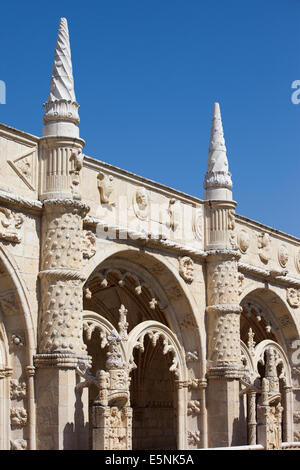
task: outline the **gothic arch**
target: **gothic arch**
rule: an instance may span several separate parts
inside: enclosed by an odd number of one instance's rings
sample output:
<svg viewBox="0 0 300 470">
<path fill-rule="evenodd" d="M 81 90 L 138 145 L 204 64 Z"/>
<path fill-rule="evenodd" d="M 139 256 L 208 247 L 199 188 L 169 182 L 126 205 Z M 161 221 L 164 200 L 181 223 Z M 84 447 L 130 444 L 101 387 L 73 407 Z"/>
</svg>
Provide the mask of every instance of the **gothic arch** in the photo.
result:
<svg viewBox="0 0 300 470">
<path fill-rule="evenodd" d="M 170 354 L 171 358 L 169 369 L 173 376 L 175 383 L 179 382 L 183 382 L 187 380 L 187 372 L 184 349 L 180 344 L 176 336 L 167 326 L 155 321 L 145 321 L 136 326 L 129 334 L 126 351 L 127 359 L 127 363 L 131 365 L 131 371 L 138 366 L 134 363 L 133 354 L 135 349 L 140 350 L 143 354 L 145 343 L 145 338 L 148 337 L 155 348 L 161 338 L 163 345 L 163 355 Z M 187 437 L 187 394 L 186 389 L 177 387 L 177 395 L 176 399 L 177 413 L 177 449 L 183 449 L 187 448 L 186 435 Z"/>
<path fill-rule="evenodd" d="M 99 330 L 99 345 L 103 350 L 107 344 L 107 338 L 110 333 L 115 329 L 113 325 L 105 318 L 94 311 L 84 310 L 83 313 L 83 330 L 85 335 L 87 339 L 90 339 L 92 334 L 95 330 Z M 123 343 L 121 343 L 120 346 L 122 353 L 122 360 L 126 362 L 126 352 Z"/>
<path fill-rule="evenodd" d="M 5 341 L 7 359 L 6 384 L 2 384 L 2 388 L 5 387 L 5 391 L 2 390 L 5 403 L 4 414 L 6 422 L 10 424 L 9 415 L 9 411 L 11 407 L 10 400 L 10 386 L 13 377 L 15 382 L 22 378 L 22 380 L 26 385 L 26 393 L 24 405 L 26 408 L 27 417 L 24 426 L 26 426 L 26 440 L 22 439 L 18 439 L 10 443 L 13 448 L 27 448 L 32 450 L 36 448 L 35 421 L 34 375 L 33 358 L 36 351 L 36 331 L 34 327 L 33 317 L 28 296 L 27 288 L 22 278 L 17 265 L 13 257 L 2 244 L 0 247 L 0 269 L 11 294 L 11 299 L 6 295 L 1 301 L 1 305 L 3 313 L 1 321 L 3 331 L 8 327 L 9 334 Z M 14 356 L 16 361 L 16 371 L 9 355 L 11 347 L 16 349 Z M 2 442 L 5 448 L 9 448 L 10 428 L 5 434 L 6 438 L 6 442 Z M 12 324 L 9 319 L 12 312 L 15 314 L 15 320 Z"/>
<path fill-rule="evenodd" d="M 253 289 L 253 285 L 252 288 L 247 291 L 243 292 L 243 296 L 240 302 L 242 306 L 247 304 L 247 302 L 255 304 L 260 307 L 264 316 L 270 323 L 274 334 L 278 342 L 284 350 L 287 356 L 290 354 L 288 350 L 290 342 L 299 336 L 299 331 L 290 309 L 287 304 L 287 303 L 272 287 L 266 288 L 257 288 Z"/>
<path fill-rule="evenodd" d="M 155 253 L 147 253 L 136 248 L 131 248 L 113 245 L 108 247 L 104 250 L 97 250 L 95 255 L 86 266 L 83 273 L 87 284 L 102 266 L 107 269 L 120 268 L 128 269 L 145 279 L 152 288 L 154 292 L 158 294 L 160 302 L 164 309 L 164 313 L 168 321 L 169 326 L 187 352 L 189 350 L 198 351 L 199 360 L 189 365 L 192 367 L 197 364 L 195 372 L 196 377 L 204 378 L 205 371 L 206 367 L 205 362 L 206 352 L 205 325 L 199 324 L 201 316 L 204 319 L 204 315 L 197 314 L 199 309 L 194 298 L 191 294 L 187 285 L 181 277 L 177 269 L 167 260 L 165 256 Z"/>
</svg>

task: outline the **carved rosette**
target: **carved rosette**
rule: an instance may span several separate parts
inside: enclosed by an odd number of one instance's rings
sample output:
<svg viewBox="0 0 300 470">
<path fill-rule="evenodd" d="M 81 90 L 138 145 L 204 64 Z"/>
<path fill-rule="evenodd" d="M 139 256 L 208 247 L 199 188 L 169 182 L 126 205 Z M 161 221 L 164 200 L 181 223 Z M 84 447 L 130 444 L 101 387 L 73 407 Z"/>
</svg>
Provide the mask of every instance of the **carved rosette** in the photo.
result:
<svg viewBox="0 0 300 470">
<path fill-rule="evenodd" d="M 237 265 L 237 260 L 238 256 L 233 252 L 231 253 L 222 252 L 210 255 L 207 268 L 208 280 L 207 289 L 208 307 L 205 309 L 208 315 L 210 335 L 209 336 L 209 363 L 211 369 L 218 368 L 239 368 L 241 364 L 240 337 L 240 314 L 242 310 L 239 304 L 239 277 Z"/>
</svg>

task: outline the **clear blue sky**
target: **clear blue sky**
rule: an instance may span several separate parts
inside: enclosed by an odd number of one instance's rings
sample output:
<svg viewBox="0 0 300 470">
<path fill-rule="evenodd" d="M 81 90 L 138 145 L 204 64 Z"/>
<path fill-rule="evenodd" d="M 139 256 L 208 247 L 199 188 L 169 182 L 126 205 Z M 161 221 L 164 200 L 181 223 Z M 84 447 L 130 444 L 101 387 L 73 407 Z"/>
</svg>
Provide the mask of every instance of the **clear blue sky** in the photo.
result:
<svg viewBox="0 0 300 470">
<path fill-rule="evenodd" d="M 300 106 L 291 103 L 291 83 L 300 78 L 300 0 L 294 0 L 206 0 L 86 0 L 81 2 L 52 0 L 52 2 L 30 1 L 1 2 L 1 54 L 0 77 L 7 84 L 7 105 L 0 105 L 0 121 L 33 134 L 42 135 L 42 103 L 47 100 L 59 17 L 66 16 L 69 24 L 76 95 L 80 105 L 80 135 L 86 142 L 86 154 L 196 196 L 203 198 L 203 179 L 206 168 L 213 101 L 220 101 L 229 162 L 234 184 L 234 198 L 238 203 L 237 212 L 300 238 L 299 204 L 300 200 Z"/>
</svg>

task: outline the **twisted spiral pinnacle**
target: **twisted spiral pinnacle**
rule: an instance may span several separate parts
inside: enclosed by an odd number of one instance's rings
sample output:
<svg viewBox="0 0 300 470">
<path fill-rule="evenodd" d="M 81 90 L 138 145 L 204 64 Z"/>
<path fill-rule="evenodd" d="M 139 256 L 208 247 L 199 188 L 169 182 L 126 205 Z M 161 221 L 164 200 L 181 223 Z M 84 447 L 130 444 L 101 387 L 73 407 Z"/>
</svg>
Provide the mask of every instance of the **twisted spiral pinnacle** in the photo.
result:
<svg viewBox="0 0 300 470">
<path fill-rule="evenodd" d="M 72 67 L 70 46 L 68 26 L 66 18 L 60 18 L 57 40 L 55 51 L 54 62 L 52 72 L 52 76 L 50 84 L 50 92 L 48 101 L 65 100 L 75 102 L 76 100 L 74 88 L 74 84 Z"/>
</svg>

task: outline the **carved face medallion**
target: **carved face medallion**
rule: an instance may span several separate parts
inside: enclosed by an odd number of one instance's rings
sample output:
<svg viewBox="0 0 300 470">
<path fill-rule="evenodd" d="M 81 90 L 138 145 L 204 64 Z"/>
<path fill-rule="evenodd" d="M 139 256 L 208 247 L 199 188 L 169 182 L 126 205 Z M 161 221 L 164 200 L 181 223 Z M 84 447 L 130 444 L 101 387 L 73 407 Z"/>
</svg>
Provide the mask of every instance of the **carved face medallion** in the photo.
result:
<svg viewBox="0 0 300 470">
<path fill-rule="evenodd" d="M 147 191 L 144 187 L 142 187 L 137 189 L 134 195 L 133 200 L 133 206 L 135 214 L 139 219 L 144 220 L 148 217 L 149 209 L 149 197 Z"/>
<path fill-rule="evenodd" d="M 179 260 L 179 273 L 184 280 L 189 283 L 193 282 L 194 276 L 194 263 L 192 259 L 188 257 L 180 257 Z"/>
<path fill-rule="evenodd" d="M 286 267 L 289 257 L 289 255 L 287 247 L 285 245 L 281 245 L 278 251 L 278 260 L 281 266 L 284 268 Z"/>
<path fill-rule="evenodd" d="M 247 231 L 246 231 L 242 229 L 239 233 L 237 239 L 239 248 L 242 253 L 245 253 L 248 249 L 250 245 L 250 237 Z"/>
</svg>

